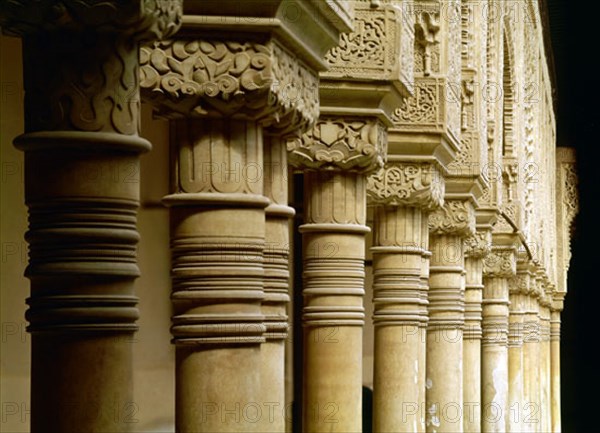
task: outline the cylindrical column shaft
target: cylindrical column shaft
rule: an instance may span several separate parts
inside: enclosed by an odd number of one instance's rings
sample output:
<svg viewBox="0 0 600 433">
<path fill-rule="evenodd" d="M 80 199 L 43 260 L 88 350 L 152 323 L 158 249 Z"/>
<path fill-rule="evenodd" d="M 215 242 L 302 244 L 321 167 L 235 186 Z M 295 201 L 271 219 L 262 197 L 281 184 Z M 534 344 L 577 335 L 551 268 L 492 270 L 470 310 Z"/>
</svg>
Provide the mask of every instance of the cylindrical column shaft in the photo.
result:
<svg viewBox="0 0 600 433">
<path fill-rule="evenodd" d="M 426 400 L 426 424 L 427 432 L 456 432 L 462 430 L 463 378 L 463 339 L 464 315 L 464 264 L 462 238 L 457 235 L 448 234 L 444 235 L 433 235 L 430 239 L 431 256 L 429 298 L 429 323 L 427 331 Z"/>
<path fill-rule="evenodd" d="M 26 316 L 30 323 L 28 331 L 32 333 L 31 390 L 31 432 L 129 431 L 132 425 L 129 416 L 135 409 L 132 393 L 132 336 L 137 328 L 138 309 L 132 285 L 139 272 L 136 260 L 136 248 L 139 237 L 136 226 L 139 197 L 139 154 L 150 149 L 150 143 L 138 136 L 139 109 L 138 48 L 136 40 L 110 31 L 96 33 L 92 23 L 84 35 L 77 30 L 80 24 L 74 16 L 72 29 L 57 29 L 24 36 L 25 134 L 15 139 L 15 145 L 25 151 L 25 192 L 29 213 L 29 265 L 25 274 L 31 281 L 31 295 Z M 21 5 L 29 20 L 33 12 Z"/>
<path fill-rule="evenodd" d="M 560 310 L 553 309 L 551 313 L 551 343 L 551 371 L 552 369 L 551 384 L 552 414 L 552 433 L 559 433 L 562 431 L 561 422 L 561 385 L 560 362 L 560 317 L 561 313 Z"/>
<path fill-rule="evenodd" d="M 539 338 L 540 340 L 539 307 L 535 287 L 535 280 L 531 278 L 531 284 L 526 301 L 527 305 L 526 307 L 524 329 L 523 360 L 524 366 L 523 370 L 524 378 L 524 399 L 522 407 L 522 415 L 526 430 L 530 432 L 539 432 L 540 418 L 539 377 Z"/>
<path fill-rule="evenodd" d="M 305 173 L 305 224 L 300 227 L 303 237 L 304 261 L 304 299 L 303 322 L 305 328 L 303 432 L 360 432 L 362 427 L 362 328 L 364 324 L 364 270 L 366 222 L 366 183 L 364 174 L 332 172 L 309 172 Z"/>
<path fill-rule="evenodd" d="M 481 432 L 481 346 L 482 330 L 481 326 L 482 316 L 482 296 L 483 286 L 482 282 L 483 262 L 481 257 L 468 257 L 465 260 L 466 277 L 465 292 L 465 326 L 463 346 L 463 371 L 464 403 L 463 424 L 464 432 Z"/>
<path fill-rule="evenodd" d="M 428 318 L 422 314 L 421 279 L 423 262 L 422 237 L 422 212 L 420 208 L 395 206 L 377 206 L 374 211 L 375 217 L 374 225 L 373 270 L 375 345 L 373 417 L 375 432 L 415 432 L 423 430 L 419 409 L 424 405 L 424 393 L 421 389 L 424 365 L 419 363 L 422 351 L 421 332 Z"/>
<path fill-rule="evenodd" d="M 262 129 L 254 122 L 214 119 L 172 121 L 172 148 L 174 159 L 172 194 L 163 200 L 171 207 L 171 234 L 173 290 L 172 297 L 174 313 L 172 331 L 176 348 L 176 429 L 180 432 L 240 432 L 255 431 L 261 426 L 260 417 L 270 409 L 263 406 L 261 386 L 261 345 L 265 340 L 265 328 L 261 305 L 264 299 L 264 280 L 263 254 L 265 247 L 265 209 L 269 200 L 263 196 L 262 177 L 255 170 L 263 165 L 263 146 Z"/>
<path fill-rule="evenodd" d="M 510 292 L 508 348 L 508 383 L 509 387 L 508 402 L 508 431 L 518 433 L 527 431 L 524 422 L 524 380 L 523 376 L 524 362 L 523 343 L 525 296 L 518 287 L 509 287 Z M 514 283 L 513 279 L 510 283 Z"/>
<path fill-rule="evenodd" d="M 426 367 L 427 357 L 427 329 L 429 325 L 429 283 L 431 254 L 429 240 L 429 229 L 428 218 L 421 218 L 422 224 L 421 232 L 422 250 L 421 283 L 421 317 L 426 319 L 419 330 L 419 339 L 420 337 L 418 364 L 420 366 L 418 378 L 419 386 L 419 402 L 421 402 L 418 408 L 418 420 L 419 420 L 417 432 L 421 433 L 426 431 L 426 415 L 427 411 L 426 398 L 427 392 L 426 387 L 427 371 Z"/>
<path fill-rule="evenodd" d="M 265 336 L 266 340 L 261 349 L 261 384 L 263 396 L 261 401 L 267 411 L 263 410 L 260 420 L 260 430 L 264 432 L 284 432 L 286 423 L 285 392 L 285 346 L 288 333 L 288 323 L 287 308 L 289 301 L 289 250 L 290 220 L 294 215 L 294 209 L 288 206 L 288 179 L 287 150 L 280 138 L 273 136 L 266 136 L 264 150 L 264 194 L 271 201 L 266 210 L 266 226 L 264 259 L 265 279 L 265 298 L 262 304 L 262 311 L 265 318 L 266 332 Z"/>
<path fill-rule="evenodd" d="M 551 397 L 551 355 L 550 332 L 550 306 L 549 295 L 544 294 L 540 312 L 541 325 L 540 328 L 541 332 L 540 353 L 540 383 L 541 391 L 540 397 L 541 405 L 540 403 L 541 426 L 542 432 L 550 432 L 552 428 Z"/>
<path fill-rule="evenodd" d="M 482 401 L 482 432 L 505 432 L 507 428 L 508 374 L 508 314 L 509 296 L 507 279 L 503 277 L 484 277 L 484 283 L 482 320 L 482 332 L 483 330 L 481 361 Z"/>
</svg>

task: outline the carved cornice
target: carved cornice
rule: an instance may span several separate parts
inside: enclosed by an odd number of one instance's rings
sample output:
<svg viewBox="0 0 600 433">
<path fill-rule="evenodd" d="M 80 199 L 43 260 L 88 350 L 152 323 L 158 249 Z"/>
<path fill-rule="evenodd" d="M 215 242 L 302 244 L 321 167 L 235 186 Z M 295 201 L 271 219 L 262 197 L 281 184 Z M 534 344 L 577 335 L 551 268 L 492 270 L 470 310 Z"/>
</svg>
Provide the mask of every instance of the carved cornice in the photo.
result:
<svg viewBox="0 0 600 433">
<path fill-rule="evenodd" d="M 478 230 L 471 236 L 467 237 L 464 241 L 464 253 L 466 257 L 479 258 L 483 258 L 488 255 L 491 250 L 492 241 L 491 230 Z"/>
<path fill-rule="evenodd" d="M 141 0 L 108 0 L 104 1 L 92 0 L 68 0 L 50 1 L 28 0 L 8 0 L 0 3 L 0 25 L 4 33 L 20 36 L 37 33 L 43 33 L 61 31 L 70 31 L 78 33 L 87 33 L 96 31 L 104 33 L 120 33 L 136 40 L 151 39 L 157 39 L 171 36 L 178 30 L 182 22 L 183 0 L 159 0 L 155 1 Z"/>
<path fill-rule="evenodd" d="M 492 251 L 484 258 L 483 274 L 487 277 L 509 278 L 515 276 L 516 272 L 516 251 L 512 248 L 500 248 L 492 247 Z"/>
<path fill-rule="evenodd" d="M 406 19 L 406 11 L 390 3 L 368 2 L 355 2 L 354 32 L 348 33 L 341 33 L 339 45 L 330 50 L 326 56 L 330 68 L 322 74 L 322 78 L 344 78 L 399 81 L 403 84 L 406 92 L 412 91 L 413 82 L 412 57 L 414 42 L 414 36 L 411 19 Z M 407 58 L 411 59 L 410 63 Z"/>
<path fill-rule="evenodd" d="M 392 118 L 395 133 L 409 136 L 417 134 L 421 140 L 423 134 L 430 134 L 450 148 L 455 152 L 460 150 L 461 95 L 460 24 L 460 2 L 425 1 L 414 1 L 414 7 L 405 8 L 407 15 L 411 14 L 410 20 L 405 25 L 414 23 L 414 89 L 413 94 L 395 109 Z M 453 15 L 458 12 L 458 17 Z"/>
<path fill-rule="evenodd" d="M 443 177 L 435 165 L 427 163 L 405 163 L 395 162 L 386 164 L 384 168 L 368 177 L 367 186 L 368 196 L 374 203 L 398 206 L 412 206 L 432 210 L 441 206 L 444 200 L 444 181 Z"/>
<path fill-rule="evenodd" d="M 386 152 L 386 130 L 381 121 L 373 118 L 345 118 L 322 116 L 313 127 L 299 138 L 291 138 L 287 143 L 290 164 L 301 169 L 354 171 L 364 173 L 368 173 L 383 167 L 384 159 Z"/>
<path fill-rule="evenodd" d="M 305 129 L 315 121 L 319 113 L 318 75 L 273 39 L 264 43 L 193 39 L 181 39 L 156 42 L 150 47 L 143 47 L 141 51 L 141 86 L 143 95 L 159 107 L 159 114 L 168 117 L 197 116 L 224 116 L 243 119 L 259 120 L 266 126 L 273 126 L 278 129 Z"/>
<path fill-rule="evenodd" d="M 436 235 L 453 234 L 463 236 L 470 236 L 474 234 L 476 229 L 475 212 L 473 206 L 469 201 L 463 200 L 446 200 L 443 206 L 429 214 L 429 230 L 431 234 Z"/>
</svg>

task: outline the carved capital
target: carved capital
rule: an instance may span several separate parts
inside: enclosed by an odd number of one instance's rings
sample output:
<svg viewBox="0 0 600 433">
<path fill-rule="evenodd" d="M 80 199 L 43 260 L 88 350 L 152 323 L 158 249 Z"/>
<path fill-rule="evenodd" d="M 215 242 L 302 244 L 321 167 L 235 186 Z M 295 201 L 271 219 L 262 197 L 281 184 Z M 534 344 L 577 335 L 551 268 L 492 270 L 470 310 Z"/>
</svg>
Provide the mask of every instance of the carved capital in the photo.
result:
<svg viewBox="0 0 600 433">
<path fill-rule="evenodd" d="M 142 95 L 157 105 L 159 114 L 165 117 L 201 116 L 218 117 L 222 116 L 250 120 L 259 120 L 265 126 L 271 126 L 279 130 L 307 129 L 319 116 L 318 74 L 272 38 L 264 43 L 212 40 L 204 39 L 177 39 L 157 42 L 141 49 L 141 81 Z"/>
<path fill-rule="evenodd" d="M 482 258 L 486 256 L 491 250 L 492 238 L 490 230 L 478 230 L 471 236 L 467 237 L 464 241 L 464 253 L 466 257 L 478 258 Z"/>
<path fill-rule="evenodd" d="M 429 227 L 430 233 L 435 235 L 454 234 L 464 236 L 472 236 L 475 232 L 475 212 L 473 206 L 470 202 L 463 200 L 446 200 L 443 206 L 429 214 Z"/>
<path fill-rule="evenodd" d="M 158 1 L 125 0 L 119 1 L 64 0 L 60 1 L 24 1 L 11 0 L 0 3 L 0 25 L 5 33 L 23 36 L 23 51 L 25 102 L 25 128 L 26 132 L 51 131 L 72 131 L 114 133 L 136 136 L 139 126 L 139 105 L 138 44 L 140 40 L 160 37 L 174 33 L 179 28 L 182 12 L 182 0 Z"/>
<path fill-rule="evenodd" d="M 352 171 L 364 173 L 368 173 L 379 169 L 383 166 L 387 143 L 386 136 L 386 130 L 382 122 L 374 118 L 361 119 L 357 118 L 343 118 L 322 116 L 313 127 L 299 138 L 291 138 L 287 143 L 290 164 L 301 169 Z"/>
<path fill-rule="evenodd" d="M 529 275 L 517 271 L 517 274 L 509 279 L 509 293 L 513 295 L 529 295 Z"/>
<path fill-rule="evenodd" d="M 135 40 L 156 39 L 170 36 L 178 30 L 182 22 L 183 0 L 159 0 L 155 1 L 141 0 L 108 0 L 104 1 L 90 0 L 68 0 L 50 1 L 28 0 L 8 0 L 0 3 L 0 25 L 5 33 L 20 36 L 31 34 L 61 31 L 69 31 L 77 33 L 87 33 L 95 31 L 106 33 L 119 33 Z"/>
<path fill-rule="evenodd" d="M 368 196 L 374 203 L 398 206 L 412 206 L 432 210 L 442 205 L 444 200 L 445 183 L 443 177 L 435 165 L 428 163 L 405 163 L 395 162 L 386 164 L 384 168 L 369 176 L 367 186 Z"/>
<path fill-rule="evenodd" d="M 484 276 L 489 277 L 509 278 L 516 275 L 516 253 L 514 248 L 500 248 L 492 247 L 492 251 L 484 258 L 484 263 L 483 272 Z"/>
<path fill-rule="evenodd" d="M 552 303 L 551 310 L 554 312 L 562 312 L 564 308 L 564 301 L 566 293 L 562 292 L 556 292 L 556 291 L 552 293 Z"/>
</svg>

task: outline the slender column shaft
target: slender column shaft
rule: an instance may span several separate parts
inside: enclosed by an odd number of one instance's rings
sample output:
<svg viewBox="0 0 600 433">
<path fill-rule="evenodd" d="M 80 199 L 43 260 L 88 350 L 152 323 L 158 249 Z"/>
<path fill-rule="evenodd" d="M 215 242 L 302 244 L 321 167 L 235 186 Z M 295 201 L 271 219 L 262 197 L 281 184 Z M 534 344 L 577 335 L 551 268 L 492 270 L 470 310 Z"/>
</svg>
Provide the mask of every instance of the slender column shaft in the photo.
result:
<svg viewBox="0 0 600 433">
<path fill-rule="evenodd" d="M 481 362 L 482 400 L 482 432 L 505 432 L 507 427 L 508 375 L 508 313 L 509 298 L 507 278 L 501 277 L 484 277 L 483 312 L 482 330 L 483 330 Z"/>
<path fill-rule="evenodd" d="M 447 234 L 445 235 L 433 235 L 430 239 L 431 257 L 429 299 L 429 323 L 427 331 L 426 427 L 428 432 L 454 432 L 462 430 L 463 374 L 463 339 L 464 315 L 464 264 L 462 238 L 457 235 Z"/>
<path fill-rule="evenodd" d="M 288 182 L 287 151 L 280 138 L 266 135 L 264 153 L 264 194 L 271 201 L 266 210 L 266 226 L 264 259 L 265 279 L 265 298 L 262 304 L 262 312 L 265 317 L 266 333 L 266 341 L 261 348 L 261 383 L 263 395 L 261 402 L 269 407 L 263 408 L 261 419 L 261 432 L 284 432 L 285 426 L 285 345 L 288 334 L 287 330 L 288 326 L 287 308 L 289 301 L 289 250 L 290 220 L 294 215 L 294 209 L 288 206 Z"/>
<path fill-rule="evenodd" d="M 483 272 L 483 259 L 479 257 L 465 257 L 466 276 L 465 293 L 465 326 L 463 346 L 463 362 L 464 412 L 464 420 L 463 424 L 464 432 L 481 432 L 481 346 L 482 330 L 481 326 L 482 316 L 482 298 L 483 286 L 482 282 Z"/>
<path fill-rule="evenodd" d="M 551 356 L 550 333 L 550 312 L 548 296 L 544 295 L 543 303 L 540 309 L 541 331 L 540 354 L 540 403 L 541 426 L 542 432 L 547 432 L 551 431 L 552 425 L 551 402 Z"/>
<path fill-rule="evenodd" d="M 375 351 L 374 378 L 374 432 L 417 432 L 421 423 L 419 408 L 424 406 L 424 394 L 421 390 L 424 364 L 419 364 L 422 348 L 421 332 L 427 319 L 422 314 L 421 279 L 423 262 L 422 237 L 422 212 L 420 208 L 395 206 L 376 206 L 375 211 L 375 228 L 373 252 Z"/>
<path fill-rule="evenodd" d="M 266 340 L 261 304 L 264 299 L 263 282 L 263 253 L 265 246 L 265 211 L 268 201 L 263 195 L 262 178 L 250 171 L 262 166 L 263 150 L 262 129 L 253 122 L 214 119 L 179 120 L 172 123 L 172 140 L 175 166 L 173 170 L 173 193 L 164 200 L 171 208 L 171 237 L 173 290 L 172 297 L 174 313 L 172 331 L 176 348 L 176 429 L 180 432 L 241 432 L 254 431 L 261 426 L 257 419 L 266 409 L 262 406 L 261 379 L 261 344 Z"/>
<path fill-rule="evenodd" d="M 305 172 L 305 224 L 300 227 L 303 238 L 304 260 L 304 308 L 303 312 L 305 357 L 303 432 L 360 432 L 362 424 L 362 330 L 364 323 L 364 270 L 366 222 L 366 180 L 364 175 L 355 173 L 325 172 L 309 172 Z"/>
<path fill-rule="evenodd" d="M 509 387 L 508 404 L 509 415 L 508 426 L 508 431 L 513 432 L 521 432 L 526 431 L 523 409 L 524 401 L 524 380 L 523 376 L 524 362 L 523 336 L 524 324 L 524 312 L 525 296 L 520 292 L 518 287 L 509 287 L 510 292 L 510 307 L 508 343 L 508 383 Z"/>
<path fill-rule="evenodd" d="M 540 337 L 539 326 L 539 305 L 535 293 L 535 289 L 532 289 L 527 297 L 527 303 L 524 328 L 524 343 L 523 347 L 524 363 L 524 391 L 525 395 L 522 408 L 523 420 L 528 431 L 533 432 L 538 432 L 540 423 L 539 374 L 539 341 Z M 530 283 L 535 285 L 535 282 Z"/>
<path fill-rule="evenodd" d="M 427 371 L 426 367 L 427 357 L 427 329 L 429 325 L 429 282 L 431 254 L 429 240 L 429 231 L 428 218 L 422 218 L 422 227 L 421 232 L 422 248 L 423 252 L 422 256 L 421 277 L 421 317 L 427 320 L 422 322 L 422 326 L 419 330 L 420 343 L 419 350 L 418 365 L 422 367 L 419 370 L 418 380 L 419 384 L 418 388 L 420 393 L 418 401 L 423 403 L 418 406 L 418 416 L 419 422 L 417 426 L 417 432 L 421 433 L 426 431 L 426 398 L 427 392 L 426 387 Z"/>
<path fill-rule="evenodd" d="M 552 433 L 559 433 L 562 431 L 561 424 L 561 390 L 560 359 L 560 310 L 553 310 L 551 314 L 551 333 L 550 337 L 551 351 L 551 370 L 552 368 L 551 385 L 552 413 Z"/>
</svg>

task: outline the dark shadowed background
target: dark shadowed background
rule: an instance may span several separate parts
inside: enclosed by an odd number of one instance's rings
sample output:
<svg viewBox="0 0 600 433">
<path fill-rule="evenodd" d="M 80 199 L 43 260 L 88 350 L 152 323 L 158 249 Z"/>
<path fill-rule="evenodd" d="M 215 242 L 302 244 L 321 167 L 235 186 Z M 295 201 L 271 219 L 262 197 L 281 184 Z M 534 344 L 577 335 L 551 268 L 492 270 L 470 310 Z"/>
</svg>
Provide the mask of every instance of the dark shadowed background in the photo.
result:
<svg viewBox="0 0 600 433">
<path fill-rule="evenodd" d="M 562 411 L 563 433 L 597 431 L 598 398 L 595 393 L 597 380 L 600 375 L 599 366 L 597 329 L 600 322 L 599 294 L 600 280 L 593 271 L 599 271 L 597 234 L 600 217 L 598 210 L 600 166 L 598 162 L 598 120 L 600 113 L 600 102 L 598 98 L 598 55 L 600 38 L 598 32 L 599 25 L 595 2 L 576 2 L 568 0 L 544 0 L 547 8 L 555 67 L 558 146 L 574 147 L 577 151 L 580 199 L 580 213 L 575 221 L 576 231 L 572 244 L 572 257 L 568 283 L 568 291 L 563 314 L 561 360 L 562 388 Z"/>
</svg>

